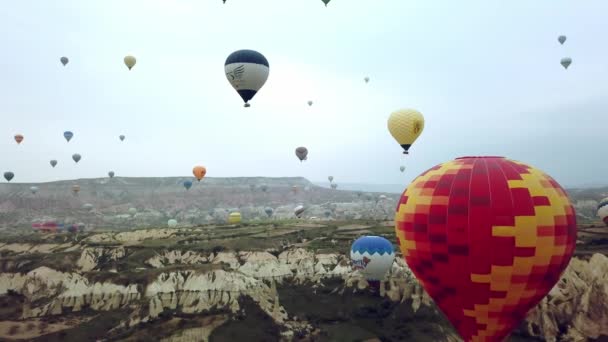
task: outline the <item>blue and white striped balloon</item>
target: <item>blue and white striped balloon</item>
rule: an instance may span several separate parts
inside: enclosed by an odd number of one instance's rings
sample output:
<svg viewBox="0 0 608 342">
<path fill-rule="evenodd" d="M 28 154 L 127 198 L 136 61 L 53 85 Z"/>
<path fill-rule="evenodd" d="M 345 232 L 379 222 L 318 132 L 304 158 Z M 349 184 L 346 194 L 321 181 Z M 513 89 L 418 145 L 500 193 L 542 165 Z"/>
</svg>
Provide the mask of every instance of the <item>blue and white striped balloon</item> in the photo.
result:
<svg viewBox="0 0 608 342">
<path fill-rule="evenodd" d="M 394 249 L 392 243 L 383 237 L 377 236 L 363 236 L 355 241 L 351 248 L 351 258 L 353 269 L 358 270 L 365 276 L 367 280 L 377 282 L 384 279 L 386 274 L 392 266 L 395 256 Z"/>
<path fill-rule="evenodd" d="M 225 73 L 228 80 L 233 87 L 239 94 L 245 103 L 245 107 L 249 107 L 249 102 L 262 87 L 268 79 L 269 71 L 269 64 L 267 59 L 259 52 L 252 50 L 238 50 L 229 55 L 225 62 Z"/>
</svg>

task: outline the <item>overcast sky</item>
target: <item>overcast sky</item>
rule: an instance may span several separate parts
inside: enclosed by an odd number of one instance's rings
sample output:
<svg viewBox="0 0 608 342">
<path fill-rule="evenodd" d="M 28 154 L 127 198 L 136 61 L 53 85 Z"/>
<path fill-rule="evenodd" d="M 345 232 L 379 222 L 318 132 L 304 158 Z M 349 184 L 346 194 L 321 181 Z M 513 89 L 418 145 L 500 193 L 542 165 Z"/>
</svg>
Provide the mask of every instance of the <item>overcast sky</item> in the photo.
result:
<svg viewBox="0 0 608 342">
<path fill-rule="evenodd" d="M 324 181 L 333 174 L 337 183 L 407 184 L 420 173 L 434 165 L 463 155 L 499 155 L 526 162 L 544 170 L 565 186 L 607 182 L 608 167 L 605 154 L 608 118 L 608 2 L 604 0 L 515 0 L 511 1 L 381 0 L 332 0 L 326 8 L 320 0 L 228 0 L 225 5 L 219 0 L 40 0 L 18 1 L 2 0 L 0 19 L 0 171 L 14 171 L 14 182 L 32 182 L 104 176 L 112 169 L 119 176 L 189 176 L 194 165 L 206 165 L 209 177 L 256 176 L 303 176 L 312 181 Z M 270 65 L 269 79 L 247 109 L 224 76 L 224 60 L 237 49 L 255 49 L 266 56 Z M 392 110 L 410 107 L 417 109 L 425 115 L 426 128 L 406 158 L 389 133 L 385 124 Z M 293 152 L 297 146 L 309 147 L 309 159 L 301 164 Z M 127 53 L 137 57 L 137 65 L 129 72 L 122 60 Z M 567 55 L 574 61 L 565 71 L 559 61 Z M 76 134 L 69 144 L 62 138 L 66 129 Z M 12 140 L 16 132 L 26 136 L 21 146 Z M 76 165 L 71 159 L 72 153 L 80 153 L 83 159 Z M 563 47 L 556 39 L 561 33 L 569 37 Z M 70 63 L 64 68 L 58 59 L 68 56 Z M 55 170 L 49 166 L 50 158 L 60 161 Z M 122 133 L 128 138 L 121 143 L 117 137 Z M 405 174 L 399 171 L 400 164 L 407 167 Z"/>
</svg>

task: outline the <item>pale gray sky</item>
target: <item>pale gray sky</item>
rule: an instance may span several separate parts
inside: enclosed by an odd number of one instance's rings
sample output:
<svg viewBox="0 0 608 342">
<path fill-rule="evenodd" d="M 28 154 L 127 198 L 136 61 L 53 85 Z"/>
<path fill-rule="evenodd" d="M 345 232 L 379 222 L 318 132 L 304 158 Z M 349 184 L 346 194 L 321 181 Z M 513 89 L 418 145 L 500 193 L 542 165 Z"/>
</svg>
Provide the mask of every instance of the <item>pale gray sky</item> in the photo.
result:
<svg viewBox="0 0 608 342">
<path fill-rule="evenodd" d="M 407 184 L 416 176 L 435 164 L 465 155 L 502 155 L 538 166 L 566 186 L 590 183 L 607 183 L 608 165 L 603 154 L 608 140 L 605 127 L 608 123 L 608 2 L 604 0 L 423 1 L 397 0 L 332 0 L 326 9 L 321 0 L 228 0 L 224 6 L 220 0 L 40 0 L 18 1 L 1 0 L 0 23 L 0 171 L 15 171 L 15 183 L 105 176 L 110 169 L 118 176 L 188 176 L 194 164 L 206 165 L 210 177 L 251 176 L 302 176 L 314 181 L 324 181 L 331 173 L 337 183 Z M 226 80 L 223 65 L 228 54 L 239 49 L 254 49 L 264 54 L 270 62 L 270 77 L 248 109 Z M 402 107 L 416 108 L 425 115 L 426 128 L 407 158 L 385 128 L 389 113 Z M 293 151 L 300 144 L 309 148 L 309 160 L 300 164 Z M 127 53 L 137 57 L 137 65 L 129 73 L 122 60 Z M 559 63 L 563 56 L 573 57 L 573 64 L 566 72 Z M 71 129 L 76 136 L 67 144 L 61 133 Z M 20 146 L 12 138 L 17 132 L 26 135 Z M 563 47 L 556 40 L 560 33 L 569 36 Z M 76 166 L 71 159 L 73 152 L 84 157 Z M 66 68 L 59 64 L 60 56 L 71 58 Z M 59 159 L 59 165 L 53 170 L 48 160 Z M 128 137 L 122 144 L 117 137 L 122 133 Z M 398 171 L 401 164 L 408 166 L 405 174 Z"/>
</svg>

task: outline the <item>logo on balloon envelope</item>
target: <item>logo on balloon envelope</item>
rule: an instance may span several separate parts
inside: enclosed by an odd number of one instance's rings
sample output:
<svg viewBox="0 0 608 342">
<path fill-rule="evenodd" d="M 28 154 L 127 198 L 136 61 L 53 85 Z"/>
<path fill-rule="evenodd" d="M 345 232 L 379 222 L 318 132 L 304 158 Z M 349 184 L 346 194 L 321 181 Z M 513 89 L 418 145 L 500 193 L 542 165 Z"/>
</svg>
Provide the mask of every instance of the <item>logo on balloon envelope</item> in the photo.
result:
<svg viewBox="0 0 608 342">
<path fill-rule="evenodd" d="M 407 264 L 465 341 L 503 341 L 525 316 L 556 284 L 574 252 L 576 237 L 576 213 L 565 192 L 555 180 L 541 171 L 525 164 L 500 157 L 464 157 L 435 166 L 416 178 L 404 192 L 398 205 L 395 221 L 397 239 Z"/>
<path fill-rule="evenodd" d="M 356 260 L 352 260 L 353 269 L 358 270 L 360 270 L 365 269 L 371 260 L 368 258 L 364 256 L 362 259 Z"/>
<path fill-rule="evenodd" d="M 245 72 L 245 66 L 242 64 L 235 68 L 231 71 L 227 73 L 226 74 L 228 78 L 229 76 L 231 81 L 240 80 L 242 79 L 243 75 Z M 235 87 L 238 87 L 238 85 L 235 85 Z"/>
</svg>

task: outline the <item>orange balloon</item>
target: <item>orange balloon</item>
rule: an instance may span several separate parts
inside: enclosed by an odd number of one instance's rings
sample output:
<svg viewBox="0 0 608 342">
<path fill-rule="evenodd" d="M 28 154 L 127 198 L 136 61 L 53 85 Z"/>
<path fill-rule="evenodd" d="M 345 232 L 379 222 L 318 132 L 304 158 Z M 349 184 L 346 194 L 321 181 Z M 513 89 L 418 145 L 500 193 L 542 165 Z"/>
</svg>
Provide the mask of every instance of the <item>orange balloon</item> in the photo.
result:
<svg viewBox="0 0 608 342">
<path fill-rule="evenodd" d="M 201 179 L 205 176 L 207 171 L 205 167 L 203 166 L 195 166 L 193 169 L 193 173 L 196 179 L 200 182 Z"/>
<path fill-rule="evenodd" d="M 562 187 L 552 178 L 543 172 L 526 164 L 499 157 L 464 157 L 435 166 L 413 180 L 400 198 L 395 219 L 397 240 L 408 266 L 466 342 L 491 342 L 502 341 L 556 284 L 574 252 L 577 232 L 575 210 Z"/>
<path fill-rule="evenodd" d="M 14 136 L 15 141 L 19 144 L 23 141 L 24 137 L 22 136 L 24 135 L 18 134 Z"/>
</svg>

